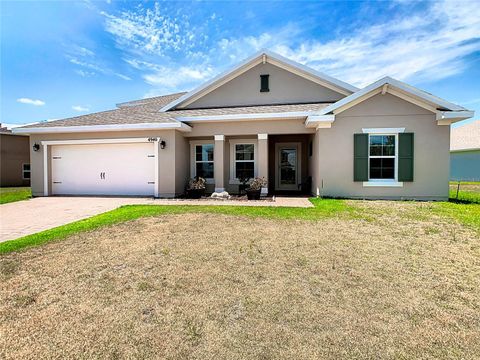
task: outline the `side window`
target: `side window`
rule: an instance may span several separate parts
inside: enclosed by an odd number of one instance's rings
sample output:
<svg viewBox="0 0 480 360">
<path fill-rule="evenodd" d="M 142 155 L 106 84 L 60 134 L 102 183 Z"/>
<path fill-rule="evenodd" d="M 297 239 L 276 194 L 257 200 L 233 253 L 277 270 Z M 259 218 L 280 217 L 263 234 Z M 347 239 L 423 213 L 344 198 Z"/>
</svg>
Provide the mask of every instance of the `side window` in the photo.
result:
<svg viewBox="0 0 480 360">
<path fill-rule="evenodd" d="M 255 144 L 235 144 L 235 152 L 234 173 L 236 179 L 242 179 L 246 178 L 250 179 L 254 178 L 255 174 Z"/>
<path fill-rule="evenodd" d="M 396 135 L 371 135 L 369 137 L 369 179 L 373 180 L 380 179 L 395 179 L 396 170 L 395 165 L 396 151 L 395 147 L 396 141 Z"/>
<path fill-rule="evenodd" d="M 22 167 L 22 177 L 25 181 L 26 180 L 31 178 L 31 175 L 30 164 L 23 164 Z"/>
</svg>

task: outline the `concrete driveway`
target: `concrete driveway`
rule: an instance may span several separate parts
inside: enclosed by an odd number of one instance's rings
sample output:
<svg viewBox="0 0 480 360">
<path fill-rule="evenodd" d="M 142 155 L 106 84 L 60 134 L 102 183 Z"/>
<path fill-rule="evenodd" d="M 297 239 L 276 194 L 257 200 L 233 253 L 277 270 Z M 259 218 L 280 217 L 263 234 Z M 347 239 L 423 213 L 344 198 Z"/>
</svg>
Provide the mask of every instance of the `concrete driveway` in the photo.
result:
<svg viewBox="0 0 480 360">
<path fill-rule="evenodd" d="M 197 200 L 177 199 L 129 198 L 99 197 L 40 197 L 32 199 L 0 205 L 0 242 L 14 239 L 83 219 L 127 205 L 140 204 L 147 205 L 225 205 L 248 206 L 298 207 L 314 207 L 307 197 L 276 197 L 274 201 L 244 201 L 232 200 L 226 201 L 206 199 Z"/>
<path fill-rule="evenodd" d="M 108 198 L 86 197 L 39 197 L 28 200 L 5 204 L 0 206 L 0 242 L 17 238 L 83 219 L 108 211 L 112 210 L 126 204 L 148 204 L 153 202 L 153 199 L 143 198 Z"/>
</svg>

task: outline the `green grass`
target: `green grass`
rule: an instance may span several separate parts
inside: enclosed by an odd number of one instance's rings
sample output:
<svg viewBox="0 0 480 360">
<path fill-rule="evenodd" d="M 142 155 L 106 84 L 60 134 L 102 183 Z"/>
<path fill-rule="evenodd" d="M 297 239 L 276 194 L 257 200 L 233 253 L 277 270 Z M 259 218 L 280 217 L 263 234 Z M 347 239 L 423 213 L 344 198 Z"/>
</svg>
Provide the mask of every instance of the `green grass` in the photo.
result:
<svg viewBox="0 0 480 360">
<path fill-rule="evenodd" d="M 462 224 L 470 227 L 477 231 L 480 235 L 480 204 L 476 203 L 467 203 L 445 202 L 442 202 L 434 204 L 433 211 L 442 216 L 446 216 L 454 219 L 458 221 Z"/>
<path fill-rule="evenodd" d="M 6 187 L 4 188 L 0 188 L 0 204 L 3 204 L 13 202 L 30 199 L 31 197 L 31 189 L 28 187 Z"/>
<path fill-rule="evenodd" d="M 468 203 L 476 203 L 480 204 L 480 182 L 460 182 L 459 192 L 457 196 L 457 190 L 458 182 L 450 182 L 450 192 L 449 196 L 451 201 L 461 202 Z"/>
<path fill-rule="evenodd" d="M 276 219 L 289 219 L 318 220 L 324 218 L 336 217 L 344 219 L 360 219 L 371 221 L 375 216 L 374 212 L 367 213 L 355 205 L 354 201 L 347 202 L 347 200 L 311 198 L 314 208 L 264 207 L 228 206 L 190 206 L 186 205 L 172 206 L 150 205 L 129 205 L 89 218 L 9 241 L 0 243 L 0 254 L 7 253 L 57 240 L 61 240 L 73 234 L 94 230 L 98 228 L 144 217 L 155 216 L 167 214 L 199 213 L 209 213 L 256 217 L 262 217 Z M 480 234 L 480 204 L 474 202 L 470 203 L 454 202 L 444 202 L 432 203 L 432 207 L 425 211 L 430 211 L 441 216 L 448 217 L 472 228 Z M 429 216 L 426 212 L 423 216 Z"/>
<path fill-rule="evenodd" d="M 129 205 L 89 218 L 9 241 L 0 243 L 0 254 L 19 250 L 27 247 L 36 246 L 52 241 L 63 239 L 72 234 L 93 230 L 98 228 L 144 217 L 168 214 L 195 213 L 211 213 L 283 219 L 296 219 L 313 220 L 336 216 L 347 218 L 357 218 L 362 216 L 359 210 L 355 207 L 347 204 L 345 200 L 327 199 L 314 199 L 309 200 L 314 204 L 313 208 L 264 207 L 228 206 L 172 206 L 150 205 Z"/>
</svg>

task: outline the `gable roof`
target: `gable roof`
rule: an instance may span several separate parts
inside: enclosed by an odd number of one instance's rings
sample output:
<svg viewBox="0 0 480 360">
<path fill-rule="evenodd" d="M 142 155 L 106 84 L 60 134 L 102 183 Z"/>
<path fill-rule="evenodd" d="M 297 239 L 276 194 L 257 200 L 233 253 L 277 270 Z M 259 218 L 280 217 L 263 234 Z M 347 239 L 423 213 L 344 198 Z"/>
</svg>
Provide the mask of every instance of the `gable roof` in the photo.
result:
<svg viewBox="0 0 480 360">
<path fill-rule="evenodd" d="M 269 50 L 261 50 L 252 56 L 241 62 L 232 68 L 214 78 L 164 106 L 160 111 L 166 111 L 171 110 L 181 105 L 186 105 L 200 98 L 236 77 L 244 73 L 255 66 L 262 63 L 268 63 L 282 68 L 295 74 L 345 95 L 349 95 L 358 90 L 358 88 L 308 67 L 293 61 Z"/>
<path fill-rule="evenodd" d="M 480 150 L 480 120 L 475 120 L 477 121 L 460 126 L 451 129 L 450 146 L 450 151 L 475 150 L 475 149 Z"/>
<path fill-rule="evenodd" d="M 346 97 L 336 102 L 325 108 L 322 112 L 322 114 L 326 114 L 333 113 L 337 114 L 356 104 L 365 100 L 379 93 L 384 93 L 388 92 L 392 94 L 403 98 L 406 100 L 429 109 L 436 113 L 436 110 L 443 111 L 464 111 L 468 112 L 468 110 L 460 106 L 442 99 L 422 90 L 390 77 L 385 77 L 381 79 Z"/>
<path fill-rule="evenodd" d="M 270 118 L 305 118 L 310 114 L 318 113 L 329 103 L 319 103 L 276 105 L 231 107 L 225 108 L 192 109 L 178 110 L 163 112 L 159 112 L 159 106 L 154 103 L 132 106 L 126 106 L 111 110 L 64 119 L 38 123 L 14 129 L 14 133 L 24 134 L 54 132 L 66 132 L 85 131 L 81 129 L 88 127 L 91 131 L 110 130 L 124 130 L 128 127 L 139 130 L 141 125 L 147 128 L 180 128 L 179 124 L 188 126 L 182 122 L 203 121 L 214 121 L 218 118 L 246 119 L 250 117 L 257 119 Z"/>
</svg>

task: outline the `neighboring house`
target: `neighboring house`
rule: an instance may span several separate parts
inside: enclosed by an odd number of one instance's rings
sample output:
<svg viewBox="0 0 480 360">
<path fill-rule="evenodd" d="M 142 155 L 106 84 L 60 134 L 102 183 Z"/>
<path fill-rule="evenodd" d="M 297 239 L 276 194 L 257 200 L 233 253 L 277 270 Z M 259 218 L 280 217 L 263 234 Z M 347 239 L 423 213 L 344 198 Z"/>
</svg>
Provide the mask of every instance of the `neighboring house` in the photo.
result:
<svg viewBox="0 0 480 360">
<path fill-rule="evenodd" d="M 30 149 L 28 136 L 13 134 L 10 129 L 0 124 L 0 187 L 5 187 L 30 186 Z"/>
<path fill-rule="evenodd" d="M 480 120 L 475 120 L 477 121 L 457 127 L 451 129 L 450 152 L 450 177 L 452 180 L 475 181 L 480 181 Z"/>
<path fill-rule="evenodd" d="M 439 200 L 448 198 L 450 124 L 473 116 L 473 112 L 394 79 L 386 77 L 360 89 L 268 51 L 261 51 L 225 73 L 191 91 L 118 104 L 117 109 L 68 119 L 40 123 L 17 129 L 16 133 L 30 135 L 31 147 L 38 146 L 38 151 L 31 151 L 33 196 L 62 195 L 146 195 L 160 197 L 174 197 L 183 193 L 188 178 L 199 175 L 207 179 L 210 191 L 238 192 L 241 177 L 265 177 L 269 184 L 262 192 L 273 194 L 310 194 L 335 197 Z"/>
</svg>

